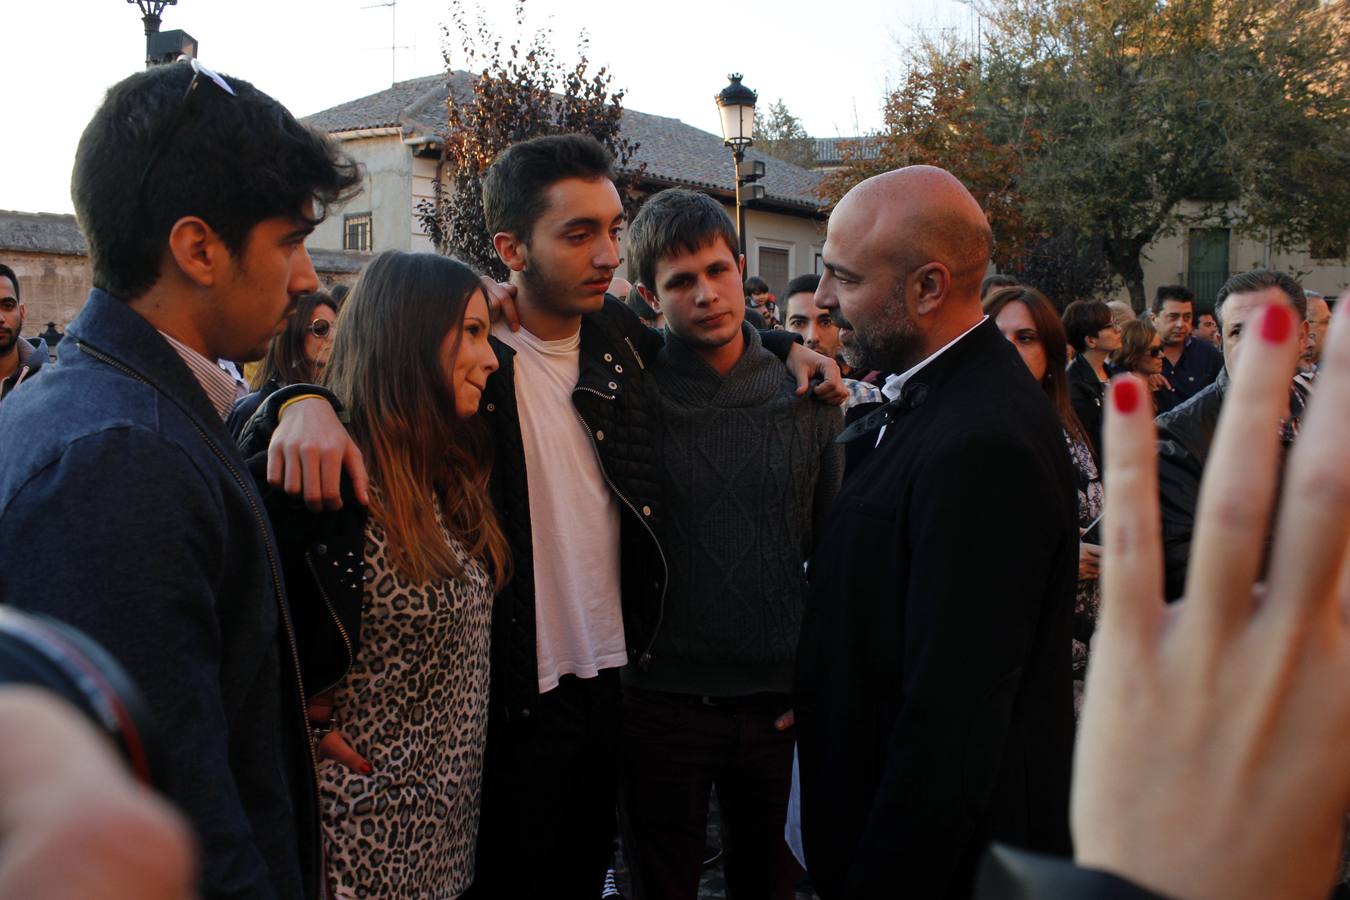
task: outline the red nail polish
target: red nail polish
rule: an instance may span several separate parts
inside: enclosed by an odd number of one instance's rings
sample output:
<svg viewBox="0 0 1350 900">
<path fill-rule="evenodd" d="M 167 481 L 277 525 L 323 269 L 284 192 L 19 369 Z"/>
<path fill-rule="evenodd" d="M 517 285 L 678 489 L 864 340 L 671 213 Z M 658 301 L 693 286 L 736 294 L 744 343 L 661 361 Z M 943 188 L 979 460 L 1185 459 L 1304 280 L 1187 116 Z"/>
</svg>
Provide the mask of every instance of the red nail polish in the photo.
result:
<svg viewBox="0 0 1350 900">
<path fill-rule="evenodd" d="M 369 775 L 373 773 L 373 767 L 368 763 L 364 763 L 361 767 L 362 774 Z"/>
<path fill-rule="evenodd" d="M 1268 342 L 1276 344 L 1282 343 L 1289 335 L 1292 328 L 1292 316 L 1287 308 L 1277 305 L 1272 305 L 1265 308 L 1260 327 L 1261 337 Z"/>
<path fill-rule="evenodd" d="M 1132 413 L 1138 407 L 1140 400 L 1140 393 L 1138 385 L 1132 378 L 1122 378 L 1114 383 L 1112 390 L 1113 402 L 1118 412 L 1126 414 Z"/>
</svg>

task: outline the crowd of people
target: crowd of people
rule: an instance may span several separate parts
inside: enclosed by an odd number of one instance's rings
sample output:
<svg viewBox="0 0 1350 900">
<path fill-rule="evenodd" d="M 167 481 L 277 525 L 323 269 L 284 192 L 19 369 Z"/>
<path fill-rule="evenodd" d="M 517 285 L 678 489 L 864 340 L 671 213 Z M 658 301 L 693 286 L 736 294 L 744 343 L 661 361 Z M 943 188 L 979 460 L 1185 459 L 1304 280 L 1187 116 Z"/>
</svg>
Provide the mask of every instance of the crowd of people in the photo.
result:
<svg viewBox="0 0 1350 900">
<path fill-rule="evenodd" d="M 50 364 L 23 339 L 19 276 L 0 265 L 0 522 L 11 564 L 0 568 L 0 604 L 61 619 L 97 639 L 136 682 L 168 737 L 152 795 L 125 782 L 78 722 L 25 689 L 0 688 L 0 724 L 29 729 L 23 753 L 0 767 L 0 850 L 30 848 L 0 873 L 0 896 L 60 897 L 62 874 L 114 896 L 596 898 L 609 891 L 620 845 L 636 900 L 696 898 L 715 791 L 730 896 L 788 900 L 805 877 L 820 897 L 1319 897 L 1332 888 L 1350 779 L 1337 747 L 1350 733 L 1350 657 L 1340 610 L 1350 601 L 1349 420 L 1350 330 L 1288 274 L 1260 269 L 1231 277 L 1207 309 L 1182 285 L 1161 285 L 1149 310 L 1054 297 L 989 270 L 992 235 L 983 210 L 955 176 L 915 165 L 862 181 L 830 211 L 820 273 L 791 279 L 780 300 L 745 270 L 735 226 L 720 203 L 702 192 L 660 190 L 627 222 L 608 152 L 590 136 L 557 134 L 511 145 L 483 176 L 485 222 L 510 280 L 498 284 L 450 257 L 387 250 L 346 290 L 322 290 L 303 241 L 361 178 L 339 149 L 248 83 L 189 62 L 150 69 L 113 86 L 81 138 L 71 186 L 96 285 Z M 103 804 L 96 824 L 114 830 L 69 874 L 55 860 L 88 831 L 52 825 L 83 796 Z M 260 361 L 247 387 L 220 361 Z M 42 822 L 42 840 L 12 841 L 28 821 Z"/>
</svg>

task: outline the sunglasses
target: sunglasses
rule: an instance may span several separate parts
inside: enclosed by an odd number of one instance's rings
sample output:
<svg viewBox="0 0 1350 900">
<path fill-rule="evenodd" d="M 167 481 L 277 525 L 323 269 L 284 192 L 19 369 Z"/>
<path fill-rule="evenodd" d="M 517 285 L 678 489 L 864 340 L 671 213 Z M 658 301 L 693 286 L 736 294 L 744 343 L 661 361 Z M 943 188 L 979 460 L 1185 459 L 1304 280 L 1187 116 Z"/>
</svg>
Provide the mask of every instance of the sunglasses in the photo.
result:
<svg viewBox="0 0 1350 900">
<path fill-rule="evenodd" d="M 1163 356 L 1163 348 L 1160 346 L 1149 347 L 1148 354 L 1150 357 L 1157 358 Z"/>
<path fill-rule="evenodd" d="M 326 338 L 331 332 L 333 323 L 329 319 L 317 318 L 310 323 L 304 330 L 318 338 Z"/>
<path fill-rule="evenodd" d="M 218 74 L 200 63 L 195 57 L 189 60 L 193 76 L 169 119 L 160 131 L 149 159 L 140 176 L 137 193 L 138 204 L 143 204 L 144 194 L 152 171 L 185 117 L 189 101 L 200 84 L 205 80 L 209 80 L 230 96 L 237 96 L 235 90 Z"/>
</svg>

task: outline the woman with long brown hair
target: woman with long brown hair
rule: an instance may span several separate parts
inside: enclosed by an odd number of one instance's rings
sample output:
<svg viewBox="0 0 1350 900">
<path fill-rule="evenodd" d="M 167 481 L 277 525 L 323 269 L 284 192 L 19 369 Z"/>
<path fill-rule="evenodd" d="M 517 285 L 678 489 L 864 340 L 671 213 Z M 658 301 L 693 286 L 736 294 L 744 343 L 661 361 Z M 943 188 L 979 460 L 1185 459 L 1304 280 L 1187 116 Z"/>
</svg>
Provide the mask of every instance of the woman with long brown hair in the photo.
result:
<svg viewBox="0 0 1350 900">
<path fill-rule="evenodd" d="M 307 572 L 286 574 L 300 641 L 324 631 L 300 649 L 311 698 L 310 716 L 318 738 L 320 803 L 330 889 L 334 897 L 454 897 L 472 883 L 487 710 L 492 596 L 507 576 L 508 551 L 487 490 L 489 458 L 475 417 L 487 376 L 498 367 L 488 335 L 489 311 L 477 275 L 460 262 L 432 254 L 389 251 L 372 260 L 342 307 L 323 382 L 347 413 L 351 435 L 363 454 L 371 484 L 368 516 L 352 501 L 337 513 L 310 513 L 331 522 L 319 540 L 311 527 L 302 557 Z M 285 556 L 286 528 L 276 523 Z"/>
<path fill-rule="evenodd" d="M 1104 495 L 1097 462 L 1088 436 L 1071 403 L 1067 374 L 1067 341 L 1064 326 L 1047 298 L 1033 287 L 1019 285 L 1000 288 L 987 297 L 983 305 L 985 313 L 994 319 L 1001 332 L 1013 344 L 1057 411 L 1077 476 L 1079 526 L 1081 534 L 1101 516 Z M 1078 588 L 1075 609 L 1073 660 L 1076 710 L 1080 708 L 1089 645 L 1099 606 L 1099 572 L 1101 547 L 1095 543 L 1081 540 Z"/>
</svg>

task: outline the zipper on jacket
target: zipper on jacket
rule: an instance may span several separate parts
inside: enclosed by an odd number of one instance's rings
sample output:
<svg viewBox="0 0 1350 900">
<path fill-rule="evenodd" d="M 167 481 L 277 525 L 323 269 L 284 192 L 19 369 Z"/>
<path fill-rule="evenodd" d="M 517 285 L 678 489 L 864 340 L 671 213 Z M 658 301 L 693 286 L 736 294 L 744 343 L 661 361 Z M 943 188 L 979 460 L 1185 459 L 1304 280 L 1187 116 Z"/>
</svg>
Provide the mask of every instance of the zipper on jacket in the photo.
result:
<svg viewBox="0 0 1350 900">
<path fill-rule="evenodd" d="M 612 491 L 649 533 L 661 559 L 664 575 L 658 607 L 658 616 L 650 639 L 638 658 L 638 663 L 644 670 L 649 666 L 653 647 L 664 617 L 664 605 L 669 579 L 669 567 L 659 540 L 645 519 L 613 482 L 607 472 L 592 430 L 585 418 L 574 406 L 573 411 L 585 429 L 596 455 L 598 466 L 606 483 Z M 611 400 L 615 399 L 592 389 L 586 388 L 577 388 Z"/>
<path fill-rule="evenodd" d="M 317 567 L 313 560 L 311 553 L 307 550 L 304 555 L 307 564 L 313 576 L 316 587 L 345 645 L 348 658 L 347 671 L 335 681 L 318 689 L 315 693 L 321 693 L 337 686 L 351 669 L 354 661 L 354 654 L 350 638 L 322 584 Z"/>
<path fill-rule="evenodd" d="M 645 365 L 641 357 L 638 353 L 630 338 L 624 336 L 623 340 L 624 340 L 637 363 L 640 369 L 645 370 Z"/>
<path fill-rule="evenodd" d="M 319 808 L 318 758 L 315 743 L 311 738 L 308 726 L 307 694 L 304 689 L 299 663 L 299 656 L 292 623 L 284 600 L 284 588 L 271 541 L 265 539 L 268 532 L 268 525 L 246 484 L 234 465 L 188 411 L 182 411 L 203 440 L 230 473 L 247 499 L 255 520 L 264 539 L 264 544 L 271 572 L 279 615 L 287 639 L 297 688 L 302 737 L 307 750 L 311 768 L 311 784 L 313 791 L 311 806 L 319 839 L 315 843 L 312 861 L 314 866 L 316 895 L 321 896 L 325 876 L 322 853 L 321 812 Z M 142 375 L 119 361 L 77 340 L 76 345 L 80 350 L 163 394 L 168 395 Z"/>
</svg>

